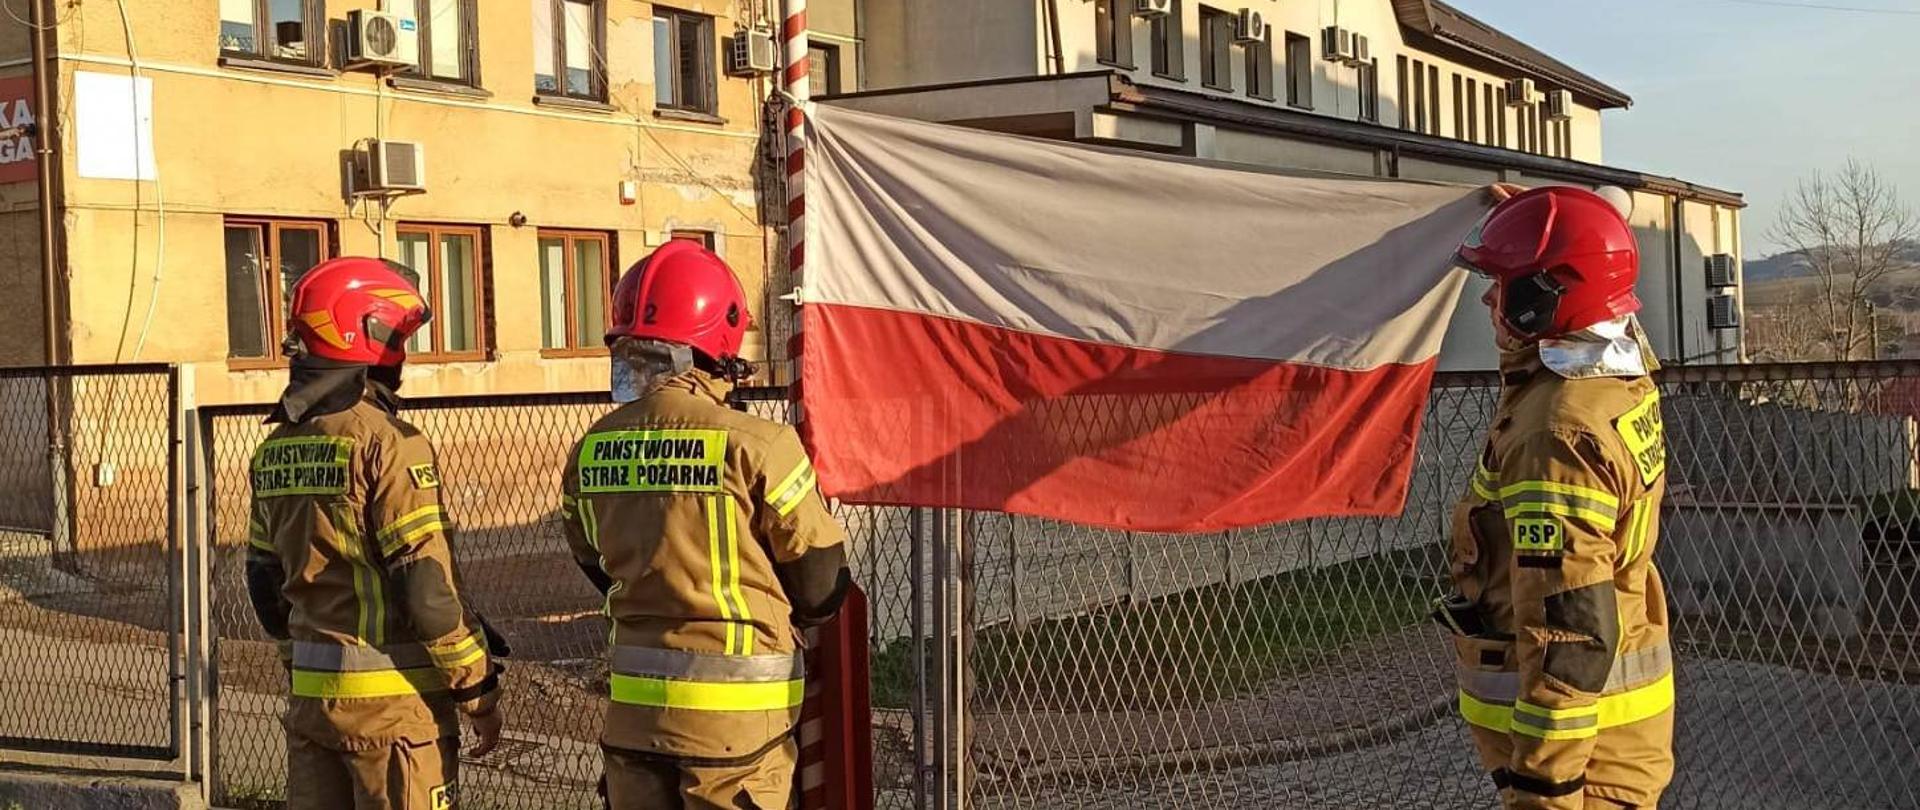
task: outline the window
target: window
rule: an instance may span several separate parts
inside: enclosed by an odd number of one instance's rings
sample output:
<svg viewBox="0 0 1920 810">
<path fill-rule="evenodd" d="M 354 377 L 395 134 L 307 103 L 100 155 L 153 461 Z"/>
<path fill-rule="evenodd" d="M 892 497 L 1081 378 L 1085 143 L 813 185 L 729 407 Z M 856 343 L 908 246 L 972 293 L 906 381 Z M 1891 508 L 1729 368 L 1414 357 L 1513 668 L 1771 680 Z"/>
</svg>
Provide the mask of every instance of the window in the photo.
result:
<svg viewBox="0 0 1920 810">
<path fill-rule="evenodd" d="M 1465 83 L 1465 111 L 1466 139 L 1471 142 L 1478 142 L 1479 137 L 1478 114 L 1479 82 L 1469 77 Z"/>
<path fill-rule="evenodd" d="M 1311 40 L 1307 37 L 1289 32 L 1286 36 L 1286 55 L 1288 86 L 1287 96 L 1289 105 L 1306 109 L 1311 109 L 1313 105 L 1312 94 L 1312 51 Z"/>
<path fill-rule="evenodd" d="M 1409 64 L 1406 56 L 1402 55 L 1396 58 L 1396 63 L 1398 74 L 1397 98 L 1399 106 L 1399 119 L 1401 130 L 1413 129 L 1414 118 L 1412 112 L 1414 105 L 1411 100 L 1417 98 L 1409 92 Z"/>
<path fill-rule="evenodd" d="M 1268 101 L 1275 100 L 1275 73 L 1271 26 L 1267 26 L 1260 41 L 1247 44 L 1245 48 L 1248 91 L 1249 96 Z"/>
<path fill-rule="evenodd" d="M 676 240 L 692 241 L 709 250 L 715 250 L 715 234 L 710 231 L 686 230 L 675 230 L 670 232 L 670 238 Z"/>
<path fill-rule="evenodd" d="M 533 44 L 536 92 L 543 94 L 599 101 L 605 97 L 605 31 L 601 0 L 532 0 Z"/>
<path fill-rule="evenodd" d="M 308 270 L 332 257 L 329 225 L 321 222 L 232 218 L 225 222 L 227 324 L 230 359 L 274 362 L 281 356 L 279 342 L 287 331 L 285 311 L 293 284 Z"/>
<path fill-rule="evenodd" d="M 1423 133 L 1427 132 L 1426 81 L 1426 71 L 1423 63 L 1418 59 L 1412 61 L 1412 97 L 1409 103 L 1413 110 L 1413 131 Z"/>
<path fill-rule="evenodd" d="M 1464 98 L 1462 77 L 1455 72 L 1452 76 L 1453 126 L 1453 138 L 1458 139 L 1466 139 L 1466 117 L 1464 109 Z"/>
<path fill-rule="evenodd" d="M 1096 56 L 1099 62 L 1129 69 L 1133 68 L 1133 16 L 1131 12 L 1132 0 L 1095 0 Z"/>
<path fill-rule="evenodd" d="M 607 326 L 612 284 L 610 238 L 606 233 L 541 230 L 539 237 L 543 348 L 552 351 L 594 350 L 601 347 Z"/>
<path fill-rule="evenodd" d="M 813 91 L 823 94 L 837 94 L 842 92 L 841 64 L 841 52 L 839 46 L 835 45 L 809 43 L 809 80 Z"/>
<path fill-rule="evenodd" d="M 1226 12 L 1203 6 L 1199 10 L 1200 25 L 1201 79 L 1203 86 L 1214 90 L 1232 91 L 1231 54 L 1234 38 L 1235 18 Z"/>
<path fill-rule="evenodd" d="M 1440 104 L 1441 88 L 1437 66 L 1428 65 L 1428 111 L 1427 118 L 1429 126 L 1427 134 L 1437 135 L 1441 134 L 1441 108 Z"/>
<path fill-rule="evenodd" d="M 1153 17 L 1150 29 L 1150 35 L 1152 51 L 1151 68 L 1155 76 L 1184 81 L 1184 34 L 1182 22 L 1182 5 L 1180 0 L 1174 0 L 1170 13 Z"/>
<path fill-rule="evenodd" d="M 326 63 L 325 13 L 322 0 L 220 0 L 220 50 L 227 55 L 318 67 Z"/>
<path fill-rule="evenodd" d="M 387 0 L 385 8 L 392 13 L 416 20 L 418 24 L 419 62 L 410 72 L 419 77 L 476 85 L 478 80 L 476 0 Z"/>
<path fill-rule="evenodd" d="M 1496 97 L 1498 109 L 1498 117 L 1497 121 L 1498 131 L 1498 145 L 1504 149 L 1509 145 L 1508 125 L 1509 114 L 1508 109 L 1508 100 L 1505 88 L 1504 87 L 1497 90 Z"/>
<path fill-rule="evenodd" d="M 397 229 L 398 261 L 417 272 L 420 290 L 435 317 L 409 343 L 409 352 L 425 360 L 476 360 L 485 358 L 487 321 L 486 315 L 487 299 L 482 264 L 484 233 L 479 227 L 405 224 Z"/>
<path fill-rule="evenodd" d="M 669 10 L 656 6 L 653 20 L 654 42 L 654 66 L 657 107 L 711 114 L 717 111 L 714 86 L 715 70 L 713 17 Z"/>
<path fill-rule="evenodd" d="M 1359 86 L 1359 115 L 1362 120 L 1378 123 L 1379 119 L 1379 61 L 1376 57 L 1369 64 L 1361 65 L 1358 69 L 1357 78 Z"/>
<path fill-rule="evenodd" d="M 1484 128 L 1486 141 L 1489 145 L 1495 144 L 1496 130 L 1496 117 L 1501 109 L 1496 105 L 1494 84 L 1489 83 L 1482 86 L 1482 94 L 1485 110 Z"/>
</svg>

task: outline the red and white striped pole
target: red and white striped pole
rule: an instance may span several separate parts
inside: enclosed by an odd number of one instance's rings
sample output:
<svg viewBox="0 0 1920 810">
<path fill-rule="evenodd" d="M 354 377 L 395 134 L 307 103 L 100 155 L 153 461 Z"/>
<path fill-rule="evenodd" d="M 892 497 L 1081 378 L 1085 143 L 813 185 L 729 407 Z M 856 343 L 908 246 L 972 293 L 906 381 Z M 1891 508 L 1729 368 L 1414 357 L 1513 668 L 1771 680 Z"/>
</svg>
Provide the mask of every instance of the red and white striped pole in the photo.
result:
<svg viewBox="0 0 1920 810">
<path fill-rule="evenodd" d="M 804 349 L 802 337 L 804 304 L 799 291 L 804 290 L 805 250 L 808 242 L 804 176 L 806 156 L 806 106 L 810 100 L 809 59 L 809 38 L 805 0 L 782 0 L 782 36 L 785 58 L 783 81 L 788 103 L 785 126 L 788 263 L 791 284 L 795 295 L 792 326 L 787 348 L 794 417 L 804 434 L 804 413 L 799 410 L 800 361 Z"/>
</svg>

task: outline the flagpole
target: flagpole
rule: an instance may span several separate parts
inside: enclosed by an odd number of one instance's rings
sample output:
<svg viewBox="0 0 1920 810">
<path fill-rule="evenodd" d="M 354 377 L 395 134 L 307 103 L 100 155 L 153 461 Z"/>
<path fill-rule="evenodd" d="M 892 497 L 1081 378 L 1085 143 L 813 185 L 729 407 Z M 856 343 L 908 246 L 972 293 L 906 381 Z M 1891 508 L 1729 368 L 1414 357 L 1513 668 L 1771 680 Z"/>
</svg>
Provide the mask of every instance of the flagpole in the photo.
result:
<svg viewBox="0 0 1920 810">
<path fill-rule="evenodd" d="M 785 126 L 788 266 L 794 296 L 793 319 L 787 350 L 794 422 L 803 423 L 804 415 L 800 410 L 801 357 L 804 350 L 803 331 L 805 252 L 807 240 L 804 177 L 806 153 L 806 105 L 810 102 L 809 51 L 806 0 L 781 0 L 783 22 L 781 29 L 785 66 L 782 79 L 787 105 Z"/>
</svg>

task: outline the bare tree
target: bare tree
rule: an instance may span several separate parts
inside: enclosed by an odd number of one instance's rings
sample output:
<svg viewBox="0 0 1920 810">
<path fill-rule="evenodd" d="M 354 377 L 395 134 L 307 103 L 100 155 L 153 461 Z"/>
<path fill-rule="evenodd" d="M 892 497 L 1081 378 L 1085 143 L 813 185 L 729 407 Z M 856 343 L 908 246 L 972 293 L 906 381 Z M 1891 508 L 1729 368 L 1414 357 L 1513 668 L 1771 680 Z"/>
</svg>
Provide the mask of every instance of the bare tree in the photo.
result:
<svg viewBox="0 0 1920 810">
<path fill-rule="evenodd" d="M 1898 257 L 1903 244 L 1920 236 L 1920 224 L 1892 184 L 1871 167 L 1851 158 L 1837 175 L 1816 173 L 1800 181 L 1769 235 L 1778 243 L 1797 253 L 1820 281 L 1814 314 L 1822 316 L 1830 338 L 1820 341 L 1830 348 L 1832 360 L 1860 359 L 1869 355 L 1874 336 L 1866 303 L 1888 275 L 1907 266 Z"/>
</svg>

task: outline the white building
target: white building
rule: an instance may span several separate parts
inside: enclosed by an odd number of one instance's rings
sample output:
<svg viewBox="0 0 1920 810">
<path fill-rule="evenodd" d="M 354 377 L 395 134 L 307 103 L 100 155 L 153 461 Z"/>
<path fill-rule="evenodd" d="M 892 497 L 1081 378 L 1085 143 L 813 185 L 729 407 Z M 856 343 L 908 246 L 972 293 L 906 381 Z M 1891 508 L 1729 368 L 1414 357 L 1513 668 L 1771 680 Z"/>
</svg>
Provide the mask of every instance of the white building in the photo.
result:
<svg viewBox="0 0 1920 810">
<path fill-rule="evenodd" d="M 1738 263 L 1740 195 L 1603 164 L 1602 112 L 1630 107 L 1630 96 L 1438 0 L 1220 0 L 866 0 L 861 9 L 862 87 L 827 100 L 871 111 L 1030 135 L 1144 149 L 1263 167 L 1468 183 L 1615 185 L 1632 190 L 1643 253 L 1643 318 L 1657 348 L 1669 363 L 1732 362 L 1740 360 Z M 1464 299 L 1441 361 L 1445 369 L 1489 369 L 1494 362 L 1487 320 L 1473 291 Z"/>
</svg>

